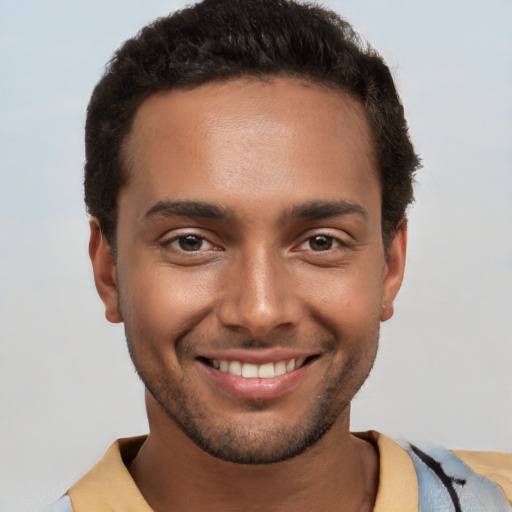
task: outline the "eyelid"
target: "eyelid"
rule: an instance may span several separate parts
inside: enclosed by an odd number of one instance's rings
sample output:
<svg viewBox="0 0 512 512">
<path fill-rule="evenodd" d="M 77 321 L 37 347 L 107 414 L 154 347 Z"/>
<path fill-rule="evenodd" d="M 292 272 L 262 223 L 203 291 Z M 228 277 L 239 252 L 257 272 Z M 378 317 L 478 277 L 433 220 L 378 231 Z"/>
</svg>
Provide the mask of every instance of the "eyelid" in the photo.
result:
<svg viewBox="0 0 512 512">
<path fill-rule="evenodd" d="M 178 251 L 182 252 L 191 253 L 207 252 L 212 250 L 213 244 L 206 239 L 206 238 L 195 235 L 189 235 L 183 235 L 170 239 L 166 244 L 167 246 L 171 246 Z M 185 239 L 192 236 L 195 237 L 201 242 L 201 246 L 196 250 L 190 250 L 188 251 L 179 246 L 180 239 Z M 175 247 L 176 242 L 178 244 Z M 205 245 L 210 247 L 204 247 Z"/>
<path fill-rule="evenodd" d="M 349 240 L 350 236 L 344 232 L 346 236 L 340 236 L 340 232 L 339 230 L 335 233 L 330 229 L 326 229 L 319 228 L 307 231 L 300 236 L 300 242 L 296 244 L 293 250 L 294 252 L 298 250 L 303 245 L 313 238 L 323 236 L 327 238 L 332 239 L 337 245 L 331 248 L 324 251 L 316 251 L 310 248 L 308 250 L 315 253 L 327 253 L 334 250 L 339 249 L 347 248 L 351 246 L 351 240 Z"/>
<path fill-rule="evenodd" d="M 319 254 L 324 253 L 328 253 L 337 250 L 346 248 L 347 244 L 341 240 L 335 237 L 328 235 L 314 235 L 307 238 L 298 246 L 296 250 L 301 250 L 300 248 L 311 240 L 317 237 L 322 236 L 329 239 L 333 240 L 333 246 L 327 249 L 323 250 L 316 250 L 310 247 L 307 247 L 306 250 Z"/>
<path fill-rule="evenodd" d="M 214 250 L 222 250 L 220 244 L 210 240 L 214 237 L 204 233 L 197 229 L 191 228 L 181 228 L 178 230 L 174 230 L 160 238 L 159 245 L 164 248 L 167 247 L 173 247 L 177 252 L 194 254 L 192 253 L 208 252 Z M 178 247 L 174 247 L 171 245 L 181 239 L 189 236 L 192 236 L 202 240 L 202 241 L 210 246 L 207 250 L 202 248 L 196 251 L 186 251 Z"/>
</svg>

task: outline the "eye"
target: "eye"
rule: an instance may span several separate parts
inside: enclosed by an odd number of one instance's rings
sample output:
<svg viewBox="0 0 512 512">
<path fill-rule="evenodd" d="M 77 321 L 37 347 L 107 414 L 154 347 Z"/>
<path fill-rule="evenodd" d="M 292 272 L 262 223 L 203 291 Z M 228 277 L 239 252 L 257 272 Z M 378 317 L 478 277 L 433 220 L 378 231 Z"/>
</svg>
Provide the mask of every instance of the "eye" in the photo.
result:
<svg viewBox="0 0 512 512">
<path fill-rule="evenodd" d="M 305 234 L 300 244 L 293 249 L 293 253 L 297 253 L 304 259 L 312 263 L 327 264 L 335 264 L 345 260 L 352 247 L 351 241 L 344 239 L 349 237 L 338 230 L 336 231 L 340 233 L 340 237 L 331 235 L 329 231 L 320 232 Z"/>
<path fill-rule="evenodd" d="M 215 246 L 205 238 L 195 234 L 187 234 L 175 237 L 163 243 L 165 244 L 162 245 L 168 247 L 180 252 L 201 252 L 215 250 Z"/>
<path fill-rule="evenodd" d="M 183 266 L 187 267 L 211 263 L 218 260 L 221 256 L 224 249 L 220 243 L 217 243 L 218 237 L 213 233 L 203 230 L 196 230 L 189 227 L 169 232 L 166 236 L 161 239 L 158 244 L 161 261 L 172 265 Z"/>
<path fill-rule="evenodd" d="M 188 236 L 183 236 L 176 239 L 175 242 L 178 242 L 179 248 L 185 251 L 197 251 L 201 249 L 205 241 L 204 239 L 198 236 L 194 235 L 186 235 Z"/>
<path fill-rule="evenodd" d="M 346 244 L 335 237 L 324 234 L 319 234 L 317 235 L 311 236 L 304 240 L 301 245 L 296 249 L 300 251 L 325 252 L 338 249 L 344 249 L 346 246 Z"/>
<path fill-rule="evenodd" d="M 304 262 L 321 267 L 331 267 L 346 264 L 349 260 L 354 245 L 349 238 L 349 235 L 342 230 L 336 229 L 322 230 L 312 230 L 302 235 L 300 244 L 294 247 L 292 251 Z M 337 236 L 331 235 L 332 232 L 336 233 Z"/>
<path fill-rule="evenodd" d="M 309 248 L 315 251 L 325 251 L 331 249 L 335 245 L 340 243 L 332 237 L 324 235 L 316 235 L 318 236 L 311 237 L 305 242 L 309 244 Z"/>
</svg>

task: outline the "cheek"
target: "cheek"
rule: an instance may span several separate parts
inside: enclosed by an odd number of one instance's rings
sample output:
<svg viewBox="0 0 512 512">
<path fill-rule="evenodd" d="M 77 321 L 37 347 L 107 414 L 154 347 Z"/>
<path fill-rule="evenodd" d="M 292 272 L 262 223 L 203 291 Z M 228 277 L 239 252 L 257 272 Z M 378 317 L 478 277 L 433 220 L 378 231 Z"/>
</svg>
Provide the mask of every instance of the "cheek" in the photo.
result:
<svg viewBox="0 0 512 512">
<path fill-rule="evenodd" d="M 362 323 L 361 327 L 372 323 L 371 319 L 379 317 L 381 300 L 382 284 L 382 275 L 375 270 L 375 266 L 366 267 L 341 269 L 333 269 L 329 271 L 318 272 L 314 279 L 304 290 L 303 294 L 317 310 L 320 315 L 327 315 L 342 323 L 355 324 Z"/>
<path fill-rule="evenodd" d="M 207 313 L 215 293 L 215 280 L 211 273 L 198 271 L 195 269 L 179 270 L 166 266 L 155 269 L 138 269 L 131 266 L 130 275 L 124 279 L 120 276 L 120 284 L 121 307 L 124 319 L 147 336 L 159 338 L 163 337 L 167 339 L 179 336 L 181 332 L 188 329 L 195 324 Z"/>
</svg>

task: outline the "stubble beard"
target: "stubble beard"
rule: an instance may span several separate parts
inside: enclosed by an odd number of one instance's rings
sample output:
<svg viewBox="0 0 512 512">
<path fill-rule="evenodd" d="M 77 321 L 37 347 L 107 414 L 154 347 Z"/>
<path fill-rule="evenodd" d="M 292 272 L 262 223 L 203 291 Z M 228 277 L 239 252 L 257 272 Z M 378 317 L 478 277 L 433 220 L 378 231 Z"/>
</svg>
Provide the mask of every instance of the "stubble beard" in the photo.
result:
<svg viewBox="0 0 512 512">
<path fill-rule="evenodd" d="M 199 447 L 213 457 L 232 463 L 256 465 L 277 463 L 290 459 L 302 453 L 321 439 L 332 426 L 341 413 L 347 410 L 350 402 L 340 403 L 335 411 L 331 410 L 330 404 L 337 391 L 336 387 L 327 388 L 314 407 L 297 424 L 285 426 L 287 427 L 268 425 L 258 430 L 250 425 L 217 424 L 204 414 L 201 405 L 195 400 L 176 390 L 157 386 L 144 372 L 136 370 L 148 390 L 173 422 Z M 266 407 L 261 401 L 246 401 L 247 408 L 257 414 Z"/>
<path fill-rule="evenodd" d="M 168 417 L 199 447 L 212 456 L 231 463 L 257 465 L 277 463 L 296 457 L 318 442 L 330 429 L 338 418 L 343 414 L 349 414 L 350 401 L 363 384 L 371 370 L 375 357 L 371 357 L 371 364 L 367 365 L 366 371 L 361 375 L 361 360 L 367 358 L 363 352 L 356 351 L 344 364 L 340 372 L 326 381 L 319 395 L 311 399 L 310 405 L 301 419 L 292 425 L 267 425 L 263 428 L 256 429 L 250 425 L 237 425 L 227 422 L 220 424 L 205 412 L 204 405 L 194 394 L 186 392 L 187 388 L 186 379 L 182 377 L 180 382 L 171 381 L 168 375 L 162 373 L 158 375 L 145 370 L 146 366 L 139 357 L 125 323 L 125 328 L 129 351 L 136 370 L 145 386 L 162 408 Z M 266 405 L 263 401 L 247 401 L 247 408 L 257 413 L 265 409 Z M 354 390 L 346 399 L 339 400 L 340 391 L 345 385 Z M 379 335 L 377 327 L 375 335 L 375 349 Z"/>
</svg>

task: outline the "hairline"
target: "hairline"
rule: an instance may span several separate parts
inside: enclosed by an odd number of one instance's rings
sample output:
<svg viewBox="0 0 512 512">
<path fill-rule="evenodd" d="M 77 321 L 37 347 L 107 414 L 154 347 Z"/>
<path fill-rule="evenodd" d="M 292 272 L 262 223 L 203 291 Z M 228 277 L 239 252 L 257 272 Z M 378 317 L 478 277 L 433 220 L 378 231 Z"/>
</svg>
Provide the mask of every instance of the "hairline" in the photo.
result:
<svg viewBox="0 0 512 512">
<path fill-rule="evenodd" d="M 289 80 L 306 88 L 315 87 L 334 93 L 344 95 L 359 108 L 363 116 L 364 134 L 367 138 L 369 153 L 369 158 L 372 164 L 372 170 L 376 175 L 380 189 L 381 207 L 384 196 L 383 185 L 383 177 L 376 151 L 375 134 L 363 101 L 355 94 L 342 84 L 324 77 L 313 77 L 290 70 L 284 70 L 263 73 L 249 70 L 228 76 L 215 77 L 193 85 L 175 85 L 163 86 L 158 89 L 141 93 L 133 103 L 134 107 L 131 117 L 130 122 L 126 124 L 126 132 L 122 138 L 117 157 L 121 176 L 120 186 L 117 192 L 114 213 L 113 231 L 111 235 L 111 240 L 107 240 L 115 262 L 117 254 L 118 197 L 122 189 L 129 184 L 133 166 L 133 150 L 129 152 L 129 146 L 132 139 L 134 124 L 138 113 L 143 104 L 151 98 L 158 95 L 163 95 L 176 91 L 190 91 L 214 84 L 222 84 L 239 81 L 244 82 L 258 82 L 271 84 L 276 80 L 282 79 Z M 407 215 L 399 223 L 394 231 L 388 233 L 384 232 L 384 219 L 381 214 L 381 232 L 385 252 L 394 234 Z"/>
</svg>

